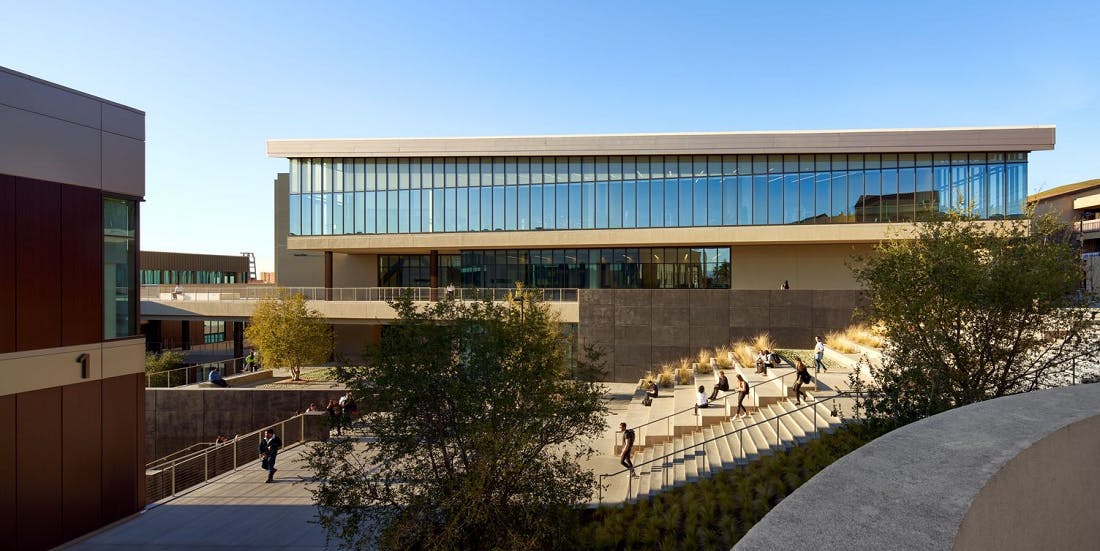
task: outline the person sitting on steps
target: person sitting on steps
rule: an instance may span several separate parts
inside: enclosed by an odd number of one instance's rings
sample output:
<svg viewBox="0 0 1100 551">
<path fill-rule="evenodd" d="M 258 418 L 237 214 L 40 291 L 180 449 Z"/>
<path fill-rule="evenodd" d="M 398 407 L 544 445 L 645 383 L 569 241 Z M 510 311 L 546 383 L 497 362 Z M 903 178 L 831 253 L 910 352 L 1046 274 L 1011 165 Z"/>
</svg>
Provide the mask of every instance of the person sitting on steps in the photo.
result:
<svg viewBox="0 0 1100 551">
<path fill-rule="evenodd" d="M 705 392 L 705 388 L 702 384 L 698 388 L 695 411 L 696 415 L 698 414 L 698 409 L 703 408 L 709 407 L 709 401 L 707 396 Z"/>
<path fill-rule="evenodd" d="M 716 400 L 720 391 L 725 392 L 729 392 L 729 382 L 726 376 L 723 371 L 719 371 L 719 377 L 717 382 L 713 389 L 711 394 L 709 398 L 711 401 Z"/>
</svg>

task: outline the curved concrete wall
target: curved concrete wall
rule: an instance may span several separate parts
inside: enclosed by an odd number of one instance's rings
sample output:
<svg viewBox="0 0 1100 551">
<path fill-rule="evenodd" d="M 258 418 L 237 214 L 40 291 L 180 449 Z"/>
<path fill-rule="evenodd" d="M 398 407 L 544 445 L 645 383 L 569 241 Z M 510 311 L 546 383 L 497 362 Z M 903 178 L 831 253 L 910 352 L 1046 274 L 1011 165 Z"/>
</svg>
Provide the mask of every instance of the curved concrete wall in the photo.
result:
<svg viewBox="0 0 1100 551">
<path fill-rule="evenodd" d="M 1004 549 L 1095 549 L 1100 537 L 1100 509 L 1095 506 L 1100 484 L 1095 470 L 1100 452 L 1100 383 L 1028 393 L 971 405 L 928 418 L 884 435 L 826 468 L 783 501 L 737 543 L 734 550 L 769 549 Z"/>
</svg>

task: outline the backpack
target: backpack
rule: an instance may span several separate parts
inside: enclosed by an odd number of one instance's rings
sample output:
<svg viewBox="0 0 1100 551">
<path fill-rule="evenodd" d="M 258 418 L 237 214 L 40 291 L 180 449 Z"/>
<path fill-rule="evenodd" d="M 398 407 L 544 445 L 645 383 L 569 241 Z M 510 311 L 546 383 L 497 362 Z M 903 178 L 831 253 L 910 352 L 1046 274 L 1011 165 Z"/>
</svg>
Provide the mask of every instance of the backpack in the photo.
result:
<svg viewBox="0 0 1100 551">
<path fill-rule="evenodd" d="M 774 366 L 779 366 L 781 362 L 780 358 L 779 358 L 778 354 L 774 353 L 771 353 L 769 358 L 771 362 Z"/>
<path fill-rule="evenodd" d="M 647 395 L 643 398 L 642 405 L 646 407 L 650 407 L 652 404 L 652 397 L 648 395 Z"/>
</svg>

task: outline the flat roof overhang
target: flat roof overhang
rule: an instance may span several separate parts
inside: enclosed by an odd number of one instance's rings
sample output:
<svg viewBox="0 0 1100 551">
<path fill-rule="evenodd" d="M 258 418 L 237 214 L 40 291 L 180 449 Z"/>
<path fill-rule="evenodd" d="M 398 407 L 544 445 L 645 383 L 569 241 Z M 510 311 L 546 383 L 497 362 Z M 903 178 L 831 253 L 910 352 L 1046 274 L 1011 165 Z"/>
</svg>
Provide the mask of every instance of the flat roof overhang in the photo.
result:
<svg viewBox="0 0 1100 551">
<path fill-rule="evenodd" d="M 569 135 L 478 137 L 328 139 L 272 139 L 267 141 L 267 156 L 278 158 L 361 157 L 530 156 L 576 156 L 689 154 L 695 155 L 722 154 L 840 153 L 1030 151 L 1053 150 L 1055 143 L 1055 126 L 968 127 L 952 128 L 725 132 Z"/>
</svg>

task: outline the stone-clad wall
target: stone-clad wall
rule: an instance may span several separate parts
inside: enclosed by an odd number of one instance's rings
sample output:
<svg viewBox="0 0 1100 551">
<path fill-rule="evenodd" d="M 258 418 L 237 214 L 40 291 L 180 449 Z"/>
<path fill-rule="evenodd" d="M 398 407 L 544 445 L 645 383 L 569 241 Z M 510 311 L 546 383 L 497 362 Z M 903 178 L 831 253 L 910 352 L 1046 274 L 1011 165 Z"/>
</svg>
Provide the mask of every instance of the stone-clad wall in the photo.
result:
<svg viewBox="0 0 1100 551">
<path fill-rule="evenodd" d="M 196 443 L 214 441 L 219 434 L 230 436 L 248 433 L 289 418 L 297 412 L 307 409 L 312 402 L 323 408 L 329 399 L 339 398 L 345 391 L 341 389 L 317 390 L 223 389 L 189 389 L 145 389 L 146 459 L 150 461 Z M 365 406 L 360 399 L 360 408 Z"/>
<path fill-rule="evenodd" d="M 604 352 L 608 379 L 616 381 L 633 381 L 662 362 L 693 355 L 701 348 L 722 345 L 738 339 L 748 339 L 765 330 L 783 347 L 812 348 L 814 335 L 844 328 L 851 324 L 860 295 L 860 291 L 768 290 L 733 290 L 632 289 L 628 290 L 580 290 L 578 343 L 597 345 Z"/>
</svg>

